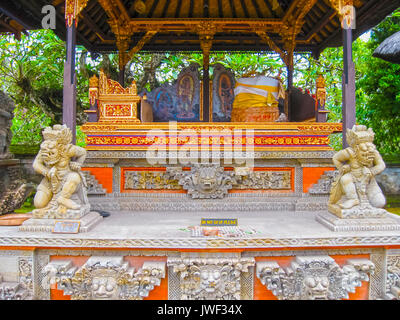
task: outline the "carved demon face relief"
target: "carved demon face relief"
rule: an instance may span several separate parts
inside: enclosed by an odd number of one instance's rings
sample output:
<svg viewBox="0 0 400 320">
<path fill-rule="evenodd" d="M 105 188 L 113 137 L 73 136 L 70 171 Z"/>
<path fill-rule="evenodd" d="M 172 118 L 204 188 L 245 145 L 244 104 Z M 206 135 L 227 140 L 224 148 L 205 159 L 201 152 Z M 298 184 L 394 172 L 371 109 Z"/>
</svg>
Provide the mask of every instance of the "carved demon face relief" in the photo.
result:
<svg viewBox="0 0 400 320">
<path fill-rule="evenodd" d="M 309 275 L 304 279 L 304 298 L 307 300 L 327 300 L 328 298 L 329 286 L 329 280 L 327 276 Z"/>
<path fill-rule="evenodd" d="M 118 273 L 113 270 L 103 270 L 99 269 L 101 270 L 96 270 L 92 272 L 92 283 L 91 287 L 92 291 L 92 298 L 96 300 L 114 300 L 118 299 L 119 295 L 119 289 L 117 283 L 117 279 Z"/>
<path fill-rule="evenodd" d="M 328 256 L 297 256 L 292 262 L 289 267 L 283 268 L 275 261 L 263 261 L 257 263 L 257 276 L 264 285 L 280 300 L 330 300 L 349 299 L 349 292 L 355 292 L 355 288 L 361 286 L 363 281 L 369 281 L 368 274 L 373 273 L 375 267 L 373 263 L 366 259 L 349 259 L 345 265 L 341 267 L 336 263 L 334 259 Z"/>
<path fill-rule="evenodd" d="M 204 291 L 208 294 L 210 294 L 223 290 L 223 285 L 228 276 L 228 272 L 227 268 L 223 268 L 215 266 L 204 266 L 200 267 L 198 271 L 199 275 L 199 283 L 198 287 L 199 291 Z"/>
<path fill-rule="evenodd" d="M 218 169 L 222 169 L 223 168 L 207 167 L 201 167 L 196 171 L 193 176 L 193 180 L 194 184 L 196 184 L 201 192 L 207 193 L 211 193 L 212 192 L 216 189 L 217 185 L 217 178 L 220 173 Z"/>
</svg>

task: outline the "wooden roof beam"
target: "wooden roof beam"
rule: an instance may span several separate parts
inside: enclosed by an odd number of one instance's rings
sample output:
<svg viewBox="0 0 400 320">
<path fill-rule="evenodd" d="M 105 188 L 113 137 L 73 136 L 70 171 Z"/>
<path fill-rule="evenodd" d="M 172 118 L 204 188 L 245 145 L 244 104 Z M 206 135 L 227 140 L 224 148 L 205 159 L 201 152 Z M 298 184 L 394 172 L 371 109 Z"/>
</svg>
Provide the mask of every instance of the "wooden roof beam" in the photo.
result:
<svg viewBox="0 0 400 320">
<path fill-rule="evenodd" d="M 95 23 L 88 13 L 87 13 L 85 9 L 81 12 L 82 15 L 85 19 L 85 21 L 88 25 L 95 33 L 99 38 L 102 41 L 114 40 L 114 38 L 107 36 L 100 28 L 97 23 Z"/>
<path fill-rule="evenodd" d="M 157 33 L 157 31 L 148 31 L 136 45 L 136 46 L 131 49 L 128 54 L 129 60 L 131 60 L 134 54 L 135 54 L 141 50 L 145 44 L 149 42 Z"/>
<path fill-rule="evenodd" d="M 320 30 L 336 15 L 336 11 L 332 8 L 330 8 L 324 15 L 314 26 L 307 34 L 305 37 L 306 41 L 310 41 L 316 33 Z"/>
<path fill-rule="evenodd" d="M 118 7 L 122 15 L 123 20 L 128 21 L 131 19 L 125 6 L 122 2 L 121 0 L 111 0 L 111 3 L 115 6 L 113 7 Z M 121 18 L 120 16 L 119 18 Z"/>
</svg>

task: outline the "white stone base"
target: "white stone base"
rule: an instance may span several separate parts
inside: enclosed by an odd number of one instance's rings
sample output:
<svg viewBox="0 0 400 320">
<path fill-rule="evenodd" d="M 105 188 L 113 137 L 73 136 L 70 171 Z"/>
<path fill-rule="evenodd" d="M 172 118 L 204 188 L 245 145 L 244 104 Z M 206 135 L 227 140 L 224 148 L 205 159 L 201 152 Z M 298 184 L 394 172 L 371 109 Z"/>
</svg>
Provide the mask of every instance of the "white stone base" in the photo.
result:
<svg viewBox="0 0 400 320">
<path fill-rule="evenodd" d="M 398 220 L 388 217 L 389 216 L 378 218 L 340 218 L 328 212 L 323 212 L 316 215 L 315 219 L 320 223 L 332 231 L 393 231 L 400 230 L 400 225 Z"/>
<path fill-rule="evenodd" d="M 98 213 L 93 211 L 78 220 L 74 219 L 37 219 L 33 218 L 25 221 L 19 228 L 19 231 L 34 232 L 52 232 L 54 227 L 55 221 L 76 222 L 80 222 L 79 234 L 80 233 L 88 232 L 97 224 L 103 220 L 103 217 Z"/>
</svg>

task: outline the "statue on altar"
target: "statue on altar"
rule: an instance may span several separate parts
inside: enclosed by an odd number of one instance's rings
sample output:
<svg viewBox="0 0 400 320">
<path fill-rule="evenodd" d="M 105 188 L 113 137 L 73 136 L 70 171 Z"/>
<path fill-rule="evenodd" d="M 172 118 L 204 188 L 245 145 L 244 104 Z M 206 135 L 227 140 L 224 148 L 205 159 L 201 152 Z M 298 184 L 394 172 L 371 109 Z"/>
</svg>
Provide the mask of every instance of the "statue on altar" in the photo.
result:
<svg viewBox="0 0 400 320">
<path fill-rule="evenodd" d="M 47 127 L 43 132 L 44 140 L 40 147 L 40 151 L 34 161 L 33 166 L 34 170 L 44 176 L 38 187 L 34 202 L 36 208 L 33 212 L 33 218 L 58 218 L 75 219 L 80 218 L 90 212 L 90 206 L 87 198 L 85 186 L 85 180 L 80 170 L 86 156 L 86 150 L 78 146 L 71 144 L 72 138 L 72 131 L 64 125 L 54 125 L 53 128 Z M 71 160 L 76 157 L 75 161 Z"/>
<path fill-rule="evenodd" d="M 194 113 L 192 111 L 192 105 L 194 94 L 194 82 L 193 78 L 189 75 L 184 75 L 178 82 L 178 97 L 180 113 L 176 116 L 179 118 L 190 118 L 194 117 Z"/>
<path fill-rule="evenodd" d="M 339 171 L 339 174 L 332 186 L 328 205 L 329 211 L 342 218 L 378 217 L 386 215 L 386 211 L 382 209 L 386 202 L 385 198 L 374 177 L 381 173 L 385 168 L 385 164 L 381 156 L 373 143 L 374 137 L 374 133 L 371 128 L 361 125 L 355 125 L 351 130 L 347 128 L 347 140 L 351 146 L 338 152 L 333 158 L 333 162 Z"/>
</svg>

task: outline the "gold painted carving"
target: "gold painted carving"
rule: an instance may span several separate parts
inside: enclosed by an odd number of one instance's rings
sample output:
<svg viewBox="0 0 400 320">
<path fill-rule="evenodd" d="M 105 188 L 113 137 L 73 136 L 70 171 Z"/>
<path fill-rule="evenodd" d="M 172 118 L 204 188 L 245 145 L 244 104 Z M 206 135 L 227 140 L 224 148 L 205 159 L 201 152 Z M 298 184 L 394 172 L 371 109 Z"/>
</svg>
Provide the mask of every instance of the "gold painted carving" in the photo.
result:
<svg viewBox="0 0 400 320">
<path fill-rule="evenodd" d="M 336 10 L 338 14 L 343 28 L 346 29 L 350 28 L 353 24 L 355 20 L 355 6 L 359 6 L 361 5 L 359 0 L 329 0 L 331 4 L 332 7 Z"/>
<path fill-rule="evenodd" d="M 89 94 L 90 104 L 94 106 L 98 98 L 99 80 L 97 76 L 95 75 L 89 79 Z"/>
<path fill-rule="evenodd" d="M 68 27 L 71 27 L 74 21 L 75 21 L 76 26 L 78 22 L 78 16 L 82 10 L 87 6 L 88 0 L 66 0 L 65 3 L 65 17 L 66 23 Z"/>
<path fill-rule="evenodd" d="M 316 81 L 316 99 L 321 107 L 325 106 L 326 100 L 326 93 L 325 80 L 321 73 Z"/>
<path fill-rule="evenodd" d="M 103 70 L 101 70 L 99 79 L 95 76 L 92 77 L 89 82 L 89 95 L 92 106 L 98 99 L 99 101 L 98 105 L 100 117 L 99 122 L 122 120 L 128 123 L 135 122 L 133 123 L 141 122 L 137 117 L 137 104 L 140 100 L 140 98 L 137 94 L 137 87 L 135 81 L 133 81 L 130 87 L 126 88 L 122 87 L 118 82 L 111 79 L 108 79 Z"/>
<path fill-rule="evenodd" d="M 199 35 L 200 43 L 203 53 L 203 59 L 204 67 L 207 71 L 209 68 L 209 56 L 211 49 L 213 40 L 215 33 L 217 33 L 218 32 L 217 27 L 213 22 L 209 21 L 204 21 L 195 27 L 196 33 Z"/>
</svg>

